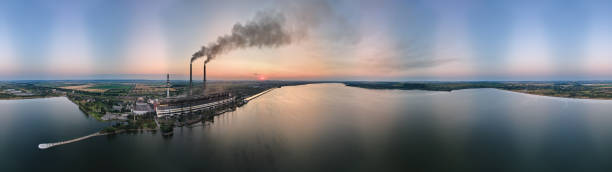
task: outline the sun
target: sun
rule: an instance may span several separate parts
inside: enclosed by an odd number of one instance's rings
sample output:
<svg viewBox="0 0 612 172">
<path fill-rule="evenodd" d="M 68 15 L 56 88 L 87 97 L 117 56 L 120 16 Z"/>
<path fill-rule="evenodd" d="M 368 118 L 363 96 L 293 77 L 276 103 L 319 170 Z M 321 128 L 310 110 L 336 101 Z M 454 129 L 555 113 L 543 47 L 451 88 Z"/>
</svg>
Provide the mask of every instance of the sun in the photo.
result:
<svg viewBox="0 0 612 172">
<path fill-rule="evenodd" d="M 261 75 L 262 76 L 258 76 L 258 80 L 262 81 L 266 79 L 265 76 Z"/>
</svg>

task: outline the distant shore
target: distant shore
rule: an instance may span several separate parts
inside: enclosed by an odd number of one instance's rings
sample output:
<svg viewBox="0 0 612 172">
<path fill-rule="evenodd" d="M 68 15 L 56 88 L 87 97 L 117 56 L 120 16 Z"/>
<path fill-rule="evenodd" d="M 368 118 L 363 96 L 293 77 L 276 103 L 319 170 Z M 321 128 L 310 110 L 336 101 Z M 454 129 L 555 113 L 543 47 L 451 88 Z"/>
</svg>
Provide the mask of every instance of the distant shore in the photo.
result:
<svg viewBox="0 0 612 172">
<path fill-rule="evenodd" d="M 47 98 L 64 97 L 66 96 L 58 95 L 54 95 L 56 96 L 28 96 L 12 97 L 4 97 L 0 98 L 0 100 L 21 100 L 34 99 Z"/>
<path fill-rule="evenodd" d="M 554 97 L 581 99 L 606 100 L 612 100 L 612 82 L 607 82 L 596 84 L 564 81 L 552 82 L 539 81 L 539 82 L 534 81 L 532 82 L 343 82 L 345 86 L 369 89 L 387 89 L 410 90 L 441 91 L 449 91 L 467 89 L 490 88 L 527 94 Z"/>
<path fill-rule="evenodd" d="M 499 90 L 509 91 L 517 93 L 527 94 L 529 95 L 533 95 L 549 97 L 562 98 L 576 99 L 593 100 L 612 100 L 612 98 L 602 98 L 584 97 L 577 97 L 559 96 L 555 96 L 543 94 L 539 94 L 527 91 L 517 90 L 509 90 L 501 89 Z"/>
</svg>

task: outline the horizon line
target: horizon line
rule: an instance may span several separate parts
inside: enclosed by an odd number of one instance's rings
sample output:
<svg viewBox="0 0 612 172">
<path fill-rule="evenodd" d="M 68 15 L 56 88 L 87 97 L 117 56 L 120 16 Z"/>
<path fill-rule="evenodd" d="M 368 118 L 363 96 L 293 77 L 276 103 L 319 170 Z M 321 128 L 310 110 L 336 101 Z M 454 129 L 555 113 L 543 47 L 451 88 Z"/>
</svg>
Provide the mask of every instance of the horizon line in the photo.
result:
<svg viewBox="0 0 612 172">
<path fill-rule="evenodd" d="M 612 79 L 586 79 L 564 80 L 501 80 L 302 80 L 280 79 L 263 80 L 249 79 L 215 79 L 206 81 L 257 81 L 261 82 L 280 81 L 305 82 L 612 82 Z M 167 81 L 164 79 L 14 79 L 10 80 L 0 79 L 0 82 L 5 82 L 28 81 Z M 183 81 L 188 82 L 188 79 L 170 79 L 170 81 Z M 200 80 L 192 80 L 195 82 L 203 82 Z"/>
</svg>

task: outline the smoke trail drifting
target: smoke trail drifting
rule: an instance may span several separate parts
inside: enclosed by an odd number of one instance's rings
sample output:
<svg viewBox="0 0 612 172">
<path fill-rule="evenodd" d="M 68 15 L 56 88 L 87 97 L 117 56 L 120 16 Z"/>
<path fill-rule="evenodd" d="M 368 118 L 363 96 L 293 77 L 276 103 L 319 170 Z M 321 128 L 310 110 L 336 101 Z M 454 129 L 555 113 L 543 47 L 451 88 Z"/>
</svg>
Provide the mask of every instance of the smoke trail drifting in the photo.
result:
<svg viewBox="0 0 612 172">
<path fill-rule="evenodd" d="M 205 64 L 214 59 L 217 55 L 231 51 L 239 48 L 256 47 L 277 47 L 282 45 L 291 44 L 292 37 L 286 27 L 285 15 L 279 12 L 272 11 L 258 12 L 253 20 L 249 21 L 245 24 L 238 23 L 233 26 L 231 34 L 218 37 L 216 42 L 212 42 L 208 46 L 204 46 L 191 57 L 191 62 L 200 58 L 206 56 Z"/>
</svg>

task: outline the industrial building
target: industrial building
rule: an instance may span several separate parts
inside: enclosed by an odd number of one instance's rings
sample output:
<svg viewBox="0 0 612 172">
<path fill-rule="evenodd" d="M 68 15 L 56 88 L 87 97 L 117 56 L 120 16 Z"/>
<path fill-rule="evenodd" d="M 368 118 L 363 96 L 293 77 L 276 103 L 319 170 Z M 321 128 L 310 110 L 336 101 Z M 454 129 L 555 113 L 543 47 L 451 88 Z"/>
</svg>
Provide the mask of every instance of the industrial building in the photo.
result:
<svg viewBox="0 0 612 172">
<path fill-rule="evenodd" d="M 236 97 L 229 93 L 222 93 L 212 94 L 206 95 L 204 91 L 206 88 L 206 66 L 204 63 L 203 70 L 203 88 L 202 95 L 192 95 L 192 63 L 190 63 L 189 96 L 185 97 L 169 98 L 169 92 L 167 92 L 167 98 L 159 101 L 155 106 L 155 110 L 158 117 L 170 117 L 178 115 L 202 112 L 220 107 L 226 105 L 235 103 Z M 167 75 L 167 86 L 169 90 L 170 84 L 169 75 Z"/>
<path fill-rule="evenodd" d="M 161 100 L 158 105 L 156 105 L 155 109 L 158 117 L 170 117 L 178 115 L 193 113 L 197 113 L 213 109 L 220 107 L 224 105 L 231 104 L 235 102 L 235 97 L 229 93 L 220 93 L 203 96 L 194 96 Z"/>
<path fill-rule="evenodd" d="M 153 108 L 146 102 L 144 100 L 141 96 L 136 102 L 132 110 L 132 112 L 136 115 L 142 115 L 148 113 L 153 112 Z"/>
</svg>

